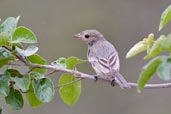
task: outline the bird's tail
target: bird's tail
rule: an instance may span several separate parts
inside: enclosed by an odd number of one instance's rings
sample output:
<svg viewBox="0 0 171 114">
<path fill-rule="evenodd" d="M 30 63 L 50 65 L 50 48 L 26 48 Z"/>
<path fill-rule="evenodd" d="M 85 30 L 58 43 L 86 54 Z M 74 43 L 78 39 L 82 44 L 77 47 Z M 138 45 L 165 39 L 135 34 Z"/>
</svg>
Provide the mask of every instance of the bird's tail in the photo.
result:
<svg viewBox="0 0 171 114">
<path fill-rule="evenodd" d="M 115 75 L 115 82 L 123 89 L 130 88 L 130 86 L 124 77 L 118 72 L 116 72 Z"/>
<path fill-rule="evenodd" d="M 130 86 L 124 77 L 117 71 L 113 71 L 109 73 L 108 76 L 111 75 L 114 79 L 112 82 L 111 84 L 114 85 L 112 83 L 116 83 L 123 89 L 130 88 Z M 113 81 L 114 81 L 115 82 L 113 82 Z"/>
</svg>

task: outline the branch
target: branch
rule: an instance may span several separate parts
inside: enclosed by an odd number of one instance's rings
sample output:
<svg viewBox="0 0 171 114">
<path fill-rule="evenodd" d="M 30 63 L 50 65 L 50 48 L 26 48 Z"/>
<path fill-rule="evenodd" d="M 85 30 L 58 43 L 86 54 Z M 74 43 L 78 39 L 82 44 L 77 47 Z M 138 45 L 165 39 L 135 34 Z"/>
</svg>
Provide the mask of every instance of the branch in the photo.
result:
<svg viewBox="0 0 171 114">
<path fill-rule="evenodd" d="M 86 74 L 75 70 L 65 69 L 67 68 L 62 68 L 57 66 L 47 65 L 34 64 L 30 64 L 31 66 L 31 67 L 35 68 L 39 68 L 50 69 L 56 72 L 60 72 L 67 73 L 71 74 L 77 78 L 86 79 L 90 79 L 96 81 L 96 77 L 92 75 Z M 171 83 L 162 83 L 160 84 L 146 84 L 144 88 L 147 89 L 156 89 L 163 88 L 167 88 L 171 87 Z M 137 87 L 138 84 L 136 83 L 128 82 L 128 84 L 129 84 L 131 88 L 136 87 Z M 110 80 L 100 79 L 100 80 L 111 83 L 111 82 Z"/>
</svg>

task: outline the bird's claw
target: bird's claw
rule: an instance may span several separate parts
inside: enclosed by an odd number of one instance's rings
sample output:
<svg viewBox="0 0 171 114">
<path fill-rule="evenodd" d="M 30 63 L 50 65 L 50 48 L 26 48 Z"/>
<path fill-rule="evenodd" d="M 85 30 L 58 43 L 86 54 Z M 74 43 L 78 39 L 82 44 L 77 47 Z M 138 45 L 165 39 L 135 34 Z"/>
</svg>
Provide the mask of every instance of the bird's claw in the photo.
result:
<svg viewBox="0 0 171 114">
<path fill-rule="evenodd" d="M 94 75 L 95 83 L 98 79 L 98 75 Z"/>
<path fill-rule="evenodd" d="M 116 82 L 114 78 L 111 82 L 111 86 L 115 86 L 116 84 Z"/>
</svg>

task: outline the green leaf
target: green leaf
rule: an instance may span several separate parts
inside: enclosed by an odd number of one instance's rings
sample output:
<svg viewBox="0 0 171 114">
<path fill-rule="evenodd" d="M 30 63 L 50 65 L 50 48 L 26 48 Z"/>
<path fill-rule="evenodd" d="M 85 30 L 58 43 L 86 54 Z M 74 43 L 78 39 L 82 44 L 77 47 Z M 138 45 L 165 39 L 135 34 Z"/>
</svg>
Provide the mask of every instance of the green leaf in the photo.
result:
<svg viewBox="0 0 171 114">
<path fill-rule="evenodd" d="M 42 64 L 42 65 L 46 64 L 45 58 L 44 60 L 41 56 L 40 56 L 36 54 L 34 54 L 32 55 L 28 57 L 27 57 L 30 62 L 36 64 Z M 42 74 L 46 73 L 46 69 L 40 68 L 36 68 L 31 72 L 38 72 Z"/>
<path fill-rule="evenodd" d="M 53 83 L 49 78 L 44 78 L 37 80 L 33 80 L 33 84 L 34 92 L 36 96 L 40 101 L 45 102 L 50 102 L 54 96 L 55 91 Z"/>
<path fill-rule="evenodd" d="M 0 46 L 9 46 L 9 36 L 8 38 L 7 33 L 3 32 L 1 33 L 0 34 Z"/>
<path fill-rule="evenodd" d="M 161 43 L 162 50 L 171 51 L 171 34 L 167 35 L 166 37 Z"/>
<path fill-rule="evenodd" d="M 38 72 L 34 72 L 30 73 L 31 80 L 32 79 L 36 79 L 36 80 L 44 78 L 45 76 Z"/>
<path fill-rule="evenodd" d="M 16 18 L 12 17 L 8 17 L 0 26 L 0 33 L 3 32 L 5 32 L 8 36 L 10 38 L 15 30 L 19 19 L 20 17 L 19 16 Z"/>
<path fill-rule="evenodd" d="M 79 82 L 75 82 L 66 86 L 62 87 L 60 87 L 59 91 L 60 95 L 60 96 L 64 102 L 65 103 L 70 106 L 74 105 L 76 103 L 80 96 L 81 92 L 81 81 L 77 81 Z M 59 81 L 59 85 L 61 86 L 67 84 L 74 81 L 75 80 L 77 79 L 70 74 L 65 74 L 61 76 Z"/>
<path fill-rule="evenodd" d="M 163 49 L 162 45 L 164 40 L 166 40 L 166 37 L 163 35 L 161 35 L 154 43 L 152 47 L 151 46 L 151 50 L 149 50 L 149 53 L 143 58 L 145 59 L 149 59 L 156 56 L 162 52 L 163 50 Z"/>
<path fill-rule="evenodd" d="M 159 77 L 160 78 L 166 81 L 171 80 L 171 58 L 169 58 L 165 57 L 164 59 L 163 57 L 163 62 L 159 65 L 157 69 L 157 73 Z"/>
<path fill-rule="evenodd" d="M 128 52 L 126 56 L 126 58 L 130 58 L 135 56 L 144 51 L 147 50 L 147 54 L 148 53 L 152 46 L 154 39 L 154 34 L 152 33 L 148 35 L 148 38 L 145 38 L 141 41 L 140 41 L 133 46 Z"/>
<path fill-rule="evenodd" d="M 15 49 L 17 52 L 18 53 L 22 56 L 26 56 L 24 57 L 30 56 L 34 54 L 38 51 L 38 47 L 33 45 L 30 46 L 26 48 L 28 49 L 24 50 L 17 47 L 15 47 Z"/>
<path fill-rule="evenodd" d="M 154 34 L 152 33 L 151 32 L 148 36 L 147 41 L 146 39 L 147 47 L 147 53 L 149 53 L 153 45 L 154 41 Z"/>
<path fill-rule="evenodd" d="M 140 53 L 146 50 L 147 48 L 147 44 L 143 41 L 141 41 L 139 42 L 132 47 L 128 52 L 126 56 L 126 58 L 130 58 L 135 56 Z"/>
<path fill-rule="evenodd" d="M 171 4 L 169 7 L 165 9 L 161 16 L 159 27 L 159 32 L 171 19 Z"/>
<path fill-rule="evenodd" d="M 29 29 L 25 27 L 21 26 L 22 27 L 18 27 L 15 31 L 13 35 L 11 43 L 22 43 L 20 42 L 25 43 L 36 43 L 37 41 L 37 39 L 34 33 Z"/>
<path fill-rule="evenodd" d="M 60 77 L 59 84 L 60 86 L 70 83 L 71 83 L 73 84 L 66 85 L 68 86 L 60 87 L 59 92 L 61 97 L 64 102 L 65 103 L 70 106 L 74 105 L 79 98 L 81 93 L 81 81 L 75 82 L 73 83 L 72 82 L 76 80 L 77 78 L 74 77 L 70 74 L 64 74 Z M 68 69 L 75 69 L 75 65 L 85 62 L 87 61 L 85 60 L 79 59 L 75 57 L 70 57 L 68 58 L 67 58 L 65 62 L 66 62 L 66 65 Z"/>
<path fill-rule="evenodd" d="M 10 53 L 7 49 L 0 47 L 0 68 L 7 64 L 9 61 L 14 59 L 13 54 L 12 56 L 11 51 Z"/>
<path fill-rule="evenodd" d="M 16 48 L 14 47 L 19 47 L 20 49 L 24 49 L 23 45 L 20 43 L 13 43 L 12 46 L 14 50 Z"/>
<path fill-rule="evenodd" d="M 25 75 L 21 78 L 17 77 L 14 78 L 15 82 L 19 89 L 20 89 L 24 92 L 26 92 L 29 88 L 31 82 L 30 77 L 29 75 Z"/>
<path fill-rule="evenodd" d="M 0 107 L 0 114 L 2 114 L 2 107 Z"/>
<path fill-rule="evenodd" d="M 14 69 L 7 69 L 7 72 L 10 73 L 11 76 L 14 77 L 23 77 L 23 76 L 18 70 Z"/>
<path fill-rule="evenodd" d="M 11 106 L 13 110 L 18 110 L 22 108 L 24 104 L 22 95 L 18 90 L 11 88 L 8 96 L 5 97 L 6 103 L 10 105 Z"/>
<path fill-rule="evenodd" d="M 28 102 L 28 104 L 32 107 L 38 107 L 43 105 L 43 102 L 42 102 L 38 99 L 33 91 L 33 88 L 31 83 L 29 88 L 30 92 L 29 90 L 26 94 L 26 98 Z"/>
<path fill-rule="evenodd" d="M 162 57 L 160 56 L 157 57 L 151 60 L 148 64 L 144 66 L 140 74 L 140 75 L 139 79 L 137 83 L 138 83 L 138 90 L 141 91 L 144 87 L 145 85 L 155 73 L 158 67 L 162 62 Z"/>
<path fill-rule="evenodd" d="M 75 65 L 86 62 L 86 60 L 83 60 L 76 57 L 70 56 L 72 57 L 67 58 L 66 61 L 66 65 L 68 69 L 74 69 L 75 67 Z"/>
<path fill-rule="evenodd" d="M 9 88 L 10 74 L 7 72 L 3 73 L 5 74 L 0 74 L 0 95 L 5 96 L 7 96 L 9 93 L 10 89 Z"/>
<path fill-rule="evenodd" d="M 66 68 L 66 58 L 62 57 L 60 58 L 55 61 L 51 63 L 51 65 L 56 66 L 63 68 Z"/>
</svg>

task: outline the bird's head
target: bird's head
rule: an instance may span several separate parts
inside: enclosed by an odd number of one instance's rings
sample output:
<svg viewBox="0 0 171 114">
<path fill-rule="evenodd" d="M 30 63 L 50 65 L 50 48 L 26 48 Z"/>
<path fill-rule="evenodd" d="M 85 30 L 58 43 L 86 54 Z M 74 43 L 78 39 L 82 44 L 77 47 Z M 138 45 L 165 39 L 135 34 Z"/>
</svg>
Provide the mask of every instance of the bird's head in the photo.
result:
<svg viewBox="0 0 171 114">
<path fill-rule="evenodd" d="M 74 35 L 74 39 L 75 38 L 79 39 L 90 45 L 92 45 L 94 42 L 104 39 L 103 35 L 98 31 L 94 29 L 89 29 L 91 30 L 86 30 Z"/>
</svg>

